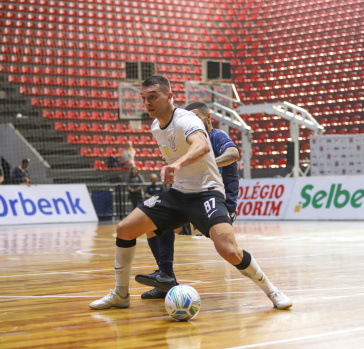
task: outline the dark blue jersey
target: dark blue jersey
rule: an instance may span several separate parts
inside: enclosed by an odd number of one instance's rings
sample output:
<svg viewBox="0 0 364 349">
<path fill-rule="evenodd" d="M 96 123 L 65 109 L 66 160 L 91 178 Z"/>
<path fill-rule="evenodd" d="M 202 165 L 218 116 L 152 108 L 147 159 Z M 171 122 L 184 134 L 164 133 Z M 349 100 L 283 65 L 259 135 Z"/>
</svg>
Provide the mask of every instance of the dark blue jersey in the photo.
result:
<svg viewBox="0 0 364 349">
<path fill-rule="evenodd" d="M 226 201 L 229 213 L 235 213 L 237 206 L 237 200 L 239 189 L 239 178 L 238 173 L 237 162 L 236 161 L 231 164 L 223 167 L 219 167 L 220 172 L 222 177 L 225 188 L 226 196 Z M 232 147 L 237 148 L 233 141 L 229 137 L 224 131 L 217 129 L 213 129 L 209 135 L 215 157 L 217 157 L 223 154 L 227 148 Z"/>
<path fill-rule="evenodd" d="M 148 194 L 152 196 L 157 195 L 163 192 L 164 190 L 163 185 L 150 185 L 145 188 L 145 194 Z"/>
</svg>

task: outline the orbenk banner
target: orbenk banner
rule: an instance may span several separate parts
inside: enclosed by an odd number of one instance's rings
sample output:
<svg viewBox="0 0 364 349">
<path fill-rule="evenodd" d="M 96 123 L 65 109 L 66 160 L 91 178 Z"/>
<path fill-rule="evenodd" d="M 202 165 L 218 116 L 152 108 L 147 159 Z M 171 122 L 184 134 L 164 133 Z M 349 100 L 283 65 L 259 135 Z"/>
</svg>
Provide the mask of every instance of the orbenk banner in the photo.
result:
<svg viewBox="0 0 364 349">
<path fill-rule="evenodd" d="M 56 223 L 79 222 L 97 222 L 98 220 L 96 213 L 87 189 L 86 185 L 82 184 L 67 184 L 65 185 L 33 185 L 29 186 L 23 185 L 9 185 L 0 186 L 0 225 L 36 224 L 41 223 Z"/>
</svg>

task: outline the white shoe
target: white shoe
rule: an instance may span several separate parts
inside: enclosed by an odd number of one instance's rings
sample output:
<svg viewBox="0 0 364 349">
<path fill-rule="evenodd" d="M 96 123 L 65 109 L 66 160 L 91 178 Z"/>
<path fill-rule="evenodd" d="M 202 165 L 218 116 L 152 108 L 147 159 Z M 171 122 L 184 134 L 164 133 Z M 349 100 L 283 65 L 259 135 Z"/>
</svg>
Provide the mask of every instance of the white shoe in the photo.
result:
<svg viewBox="0 0 364 349">
<path fill-rule="evenodd" d="M 129 292 L 128 295 L 124 298 L 118 295 L 115 290 L 111 290 L 108 295 L 104 296 L 104 297 L 89 304 L 90 308 L 99 310 L 102 309 L 107 309 L 113 307 L 124 308 L 128 308 L 130 305 L 130 296 Z"/>
<path fill-rule="evenodd" d="M 269 294 L 268 297 L 273 303 L 275 308 L 283 310 L 286 309 L 290 308 L 292 306 L 292 302 L 289 297 L 288 297 L 280 291 L 276 291 Z"/>
</svg>

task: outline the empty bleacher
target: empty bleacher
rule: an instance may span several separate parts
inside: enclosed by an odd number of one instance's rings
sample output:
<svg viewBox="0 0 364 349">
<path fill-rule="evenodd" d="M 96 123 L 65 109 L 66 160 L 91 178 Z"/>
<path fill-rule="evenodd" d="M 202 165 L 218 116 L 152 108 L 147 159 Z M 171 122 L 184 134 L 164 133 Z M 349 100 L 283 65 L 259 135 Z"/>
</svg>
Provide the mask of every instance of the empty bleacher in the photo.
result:
<svg viewBox="0 0 364 349">
<path fill-rule="evenodd" d="M 155 2 L 139 1 L 100 0 L 93 2 L 83 1 L 23 0 L 0 2 L 0 71 L 8 88 L 15 89 L 28 107 L 39 111 L 39 115 L 67 147 L 71 147 L 92 168 L 106 170 L 105 157 L 115 153 L 118 157 L 123 146 L 130 140 L 138 151 L 137 157 L 139 168 L 146 171 L 160 168 L 156 155 L 156 144 L 148 132 L 150 123 L 143 121 L 142 126 L 135 129 L 118 117 L 118 83 L 125 78 L 125 61 L 132 60 L 156 62 L 157 71 L 170 78 L 177 105 L 184 105 L 184 81 L 201 81 L 201 66 L 203 58 L 229 59 L 232 66 L 232 80 L 236 83 L 243 104 L 287 101 L 307 109 L 331 133 L 358 133 L 363 131 L 363 38 L 362 27 L 363 9 L 361 0 L 245 1 L 182 1 L 176 4 L 169 0 Z M 254 128 L 252 168 L 257 169 L 284 167 L 286 155 L 285 145 L 289 137 L 289 124 L 274 115 L 246 115 L 246 122 Z M 131 112 L 144 110 L 137 95 L 132 93 L 122 97 L 127 101 L 123 107 Z M 301 129 L 301 159 L 309 155 L 309 131 Z M 241 146 L 238 135 L 231 130 L 231 137 Z M 12 113 L 11 102 L 7 101 L 8 116 Z M 46 152 L 49 148 L 36 145 Z"/>
</svg>

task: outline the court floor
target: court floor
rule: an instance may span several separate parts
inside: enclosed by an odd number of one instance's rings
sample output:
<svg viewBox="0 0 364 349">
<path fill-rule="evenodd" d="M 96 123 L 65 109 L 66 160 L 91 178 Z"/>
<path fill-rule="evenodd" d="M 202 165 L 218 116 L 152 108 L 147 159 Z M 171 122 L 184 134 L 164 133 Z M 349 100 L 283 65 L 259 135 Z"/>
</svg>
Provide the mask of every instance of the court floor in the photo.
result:
<svg viewBox="0 0 364 349">
<path fill-rule="evenodd" d="M 153 272 L 156 267 L 145 237 L 138 238 L 136 257 L 133 265 L 130 291 L 132 304 L 128 309 L 91 310 L 88 306 L 90 302 L 107 294 L 114 286 L 113 266 L 115 238 L 115 225 L 75 224 L 0 227 L 0 349 L 18 348 L 131 348 L 202 348 L 206 349 L 229 348 L 280 348 L 364 348 L 364 222 L 235 222 L 235 228 L 238 244 L 253 255 L 270 279 L 293 300 L 293 308 L 284 311 L 276 310 L 261 290 L 226 262 L 215 252 L 212 242 L 204 237 L 176 236 L 175 251 L 175 271 L 179 282 L 191 285 L 200 293 L 202 305 L 200 313 L 190 322 L 180 323 L 167 316 L 163 300 L 141 300 L 140 294 L 149 289 L 133 281 L 136 274 Z"/>
</svg>

